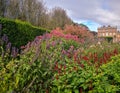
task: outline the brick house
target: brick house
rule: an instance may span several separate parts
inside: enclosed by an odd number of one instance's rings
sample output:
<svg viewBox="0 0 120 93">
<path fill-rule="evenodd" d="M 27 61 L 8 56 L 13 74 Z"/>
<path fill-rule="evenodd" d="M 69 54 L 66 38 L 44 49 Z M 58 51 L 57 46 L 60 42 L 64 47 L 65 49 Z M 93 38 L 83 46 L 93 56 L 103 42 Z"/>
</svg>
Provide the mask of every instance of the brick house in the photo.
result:
<svg viewBox="0 0 120 93">
<path fill-rule="evenodd" d="M 103 26 L 98 28 L 98 37 L 100 38 L 111 37 L 113 40 L 113 42 L 120 42 L 120 33 L 117 29 L 117 27 L 114 27 L 109 25 L 107 26 Z"/>
</svg>

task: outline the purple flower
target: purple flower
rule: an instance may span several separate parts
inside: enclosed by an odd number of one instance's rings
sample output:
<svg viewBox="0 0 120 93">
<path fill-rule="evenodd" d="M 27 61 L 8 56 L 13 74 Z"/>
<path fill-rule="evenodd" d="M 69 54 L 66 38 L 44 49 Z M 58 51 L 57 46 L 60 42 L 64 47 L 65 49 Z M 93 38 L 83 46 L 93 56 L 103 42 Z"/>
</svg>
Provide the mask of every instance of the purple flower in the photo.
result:
<svg viewBox="0 0 120 93">
<path fill-rule="evenodd" d="M 6 46 L 6 52 L 10 52 L 11 47 L 11 43 L 9 42 Z"/>
<path fill-rule="evenodd" d="M 51 46 L 55 46 L 56 44 L 56 42 L 54 40 L 51 44 L 53 45 Z"/>
<path fill-rule="evenodd" d="M 48 42 L 46 48 L 49 49 L 50 48 L 50 44 Z"/>
<path fill-rule="evenodd" d="M 11 54 L 13 58 L 17 57 L 19 51 L 16 47 L 12 47 L 12 51 Z"/>
<path fill-rule="evenodd" d="M 31 45 L 31 42 L 28 42 L 27 45 L 28 49 Z"/>
<path fill-rule="evenodd" d="M 70 50 L 71 48 L 73 51 L 74 47 L 75 46 L 70 46 Z"/>
<path fill-rule="evenodd" d="M 51 37 L 51 35 L 47 33 L 42 36 L 42 40 L 49 40 Z"/>
<path fill-rule="evenodd" d="M 2 37 L 3 42 L 7 43 L 8 42 L 8 38 L 6 34 L 5 33 Z"/>
<path fill-rule="evenodd" d="M 60 41 L 59 44 L 62 44 L 64 42 Z"/>
<path fill-rule="evenodd" d="M 62 54 L 66 54 L 68 53 L 64 50 L 62 50 Z"/>
</svg>

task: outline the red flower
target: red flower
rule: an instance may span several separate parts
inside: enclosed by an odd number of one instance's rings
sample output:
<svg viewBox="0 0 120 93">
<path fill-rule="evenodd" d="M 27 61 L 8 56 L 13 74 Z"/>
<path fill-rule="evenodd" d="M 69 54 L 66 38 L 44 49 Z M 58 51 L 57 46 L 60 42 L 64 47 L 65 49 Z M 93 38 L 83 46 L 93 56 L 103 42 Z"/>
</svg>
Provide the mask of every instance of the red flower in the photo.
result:
<svg viewBox="0 0 120 93">
<path fill-rule="evenodd" d="M 88 58 L 88 57 L 84 56 L 85 57 L 81 57 L 86 61 L 90 60 Z"/>
<path fill-rule="evenodd" d="M 58 72 L 60 76 L 61 73 L 61 70 L 59 68 Z"/>
<path fill-rule="evenodd" d="M 67 54 L 68 58 L 71 58 L 71 55 L 69 53 Z"/>
<path fill-rule="evenodd" d="M 118 50 L 116 49 L 115 48 L 113 52 L 115 55 L 118 54 Z"/>
<path fill-rule="evenodd" d="M 98 57 L 95 57 L 94 59 L 94 63 L 98 62 Z"/>
<path fill-rule="evenodd" d="M 103 61 L 102 57 L 100 60 L 100 64 L 102 65 Z"/>
<path fill-rule="evenodd" d="M 97 57 L 97 53 L 94 53 L 94 57 Z"/>
<path fill-rule="evenodd" d="M 92 90 L 93 89 L 92 82 L 91 80 L 90 83 L 89 90 Z"/>
<path fill-rule="evenodd" d="M 82 88 L 80 86 L 80 93 L 82 93 Z"/>
<path fill-rule="evenodd" d="M 49 89 L 46 89 L 46 93 L 49 93 L 48 90 Z"/>
<path fill-rule="evenodd" d="M 81 64 L 80 61 L 77 61 L 78 64 Z"/>
<path fill-rule="evenodd" d="M 81 68 L 84 68 L 84 64 L 80 64 Z"/>
<path fill-rule="evenodd" d="M 78 61 L 77 60 L 77 53 L 75 53 L 74 56 L 74 62 Z"/>
<path fill-rule="evenodd" d="M 64 65 L 64 71 L 66 69 L 66 65 Z"/>
<path fill-rule="evenodd" d="M 58 63 L 56 61 L 55 64 L 54 70 L 58 70 Z"/>
<path fill-rule="evenodd" d="M 77 67 L 74 67 L 74 70 L 77 70 Z"/>
<path fill-rule="evenodd" d="M 106 58 L 103 58 L 103 62 L 106 64 L 107 61 Z"/>
</svg>

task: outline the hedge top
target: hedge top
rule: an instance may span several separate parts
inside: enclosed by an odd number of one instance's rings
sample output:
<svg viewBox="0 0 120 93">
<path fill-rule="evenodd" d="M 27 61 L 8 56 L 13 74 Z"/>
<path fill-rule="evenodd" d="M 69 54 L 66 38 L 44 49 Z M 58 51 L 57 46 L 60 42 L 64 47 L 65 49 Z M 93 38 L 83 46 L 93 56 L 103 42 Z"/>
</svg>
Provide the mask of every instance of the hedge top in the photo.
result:
<svg viewBox="0 0 120 93">
<path fill-rule="evenodd" d="M 2 24 L 2 33 L 1 35 L 5 34 L 7 35 L 9 40 L 12 44 L 13 45 L 17 47 L 19 47 L 26 44 L 30 41 L 34 40 L 35 37 L 41 35 L 42 35 L 47 32 L 49 32 L 51 31 L 44 28 L 34 26 L 27 22 L 23 22 L 19 20 L 15 20 L 4 18 L 0 18 L 0 24 Z"/>
</svg>

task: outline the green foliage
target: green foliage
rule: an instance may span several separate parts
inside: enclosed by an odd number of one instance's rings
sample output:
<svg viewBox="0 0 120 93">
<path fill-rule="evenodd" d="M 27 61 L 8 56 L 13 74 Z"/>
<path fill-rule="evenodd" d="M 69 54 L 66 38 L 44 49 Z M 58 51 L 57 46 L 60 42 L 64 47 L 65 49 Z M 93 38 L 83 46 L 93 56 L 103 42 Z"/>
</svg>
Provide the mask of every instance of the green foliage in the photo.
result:
<svg viewBox="0 0 120 93">
<path fill-rule="evenodd" d="M 58 76 L 58 79 L 54 79 L 53 82 L 53 87 L 52 87 L 53 89 L 51 89 L 55 91 L 53 93 L 72 93 L 76 92 L 74 93 L 79 93 L 79 90 L 82 89 L 82 92 L 88 92 L 91 87 L 92 89 L 91 82 L 92 84 L 92 79 L 95 75 L 95 70 L 91 67 L 86 64 L 83 67 L 83 64 L 78 64 L 73 62 L 75 61 L 71 62 L 73 60 L 69 60 L 67 57 L 66 59 L 66 69 L 62 69 L 61 73 L 55 74 L 55 77 Z M 57 89 L 55 90 L 54 90 L 55 87 Z"/>
<path fill-rule="evenodd" d="M 69 46 L 73 46 L 76 50 L 77 49 L 80 47 L 80 43 L 79 45 L 76 41 L 72 40 L 66 40 L 68 41 L 64 41 L 62 44 L 63 48 L 66 50 L 67 50 L 71 47 Z"/>
<path fill-rule="evenodd" d="M 112 42 L 113 38 L 114 37 L 105 37 L 105 38 L 108 42 Z"/>
<path fill-rule="evenodd" d="M 85 63 L 87 62 L 82 61 L 80 62 L 84 64 L 84 67 L 81 66 L 76 63 L 70 61 L 73 61 L 66 58 L 66 64 L 67 68 L 66 69 L 62 69 L 62 71 L 63 72 L 54 74 L 56 78 L 57 75 L 58 77 L 58 79 L 53 80 L 53 88 L 52 86 L 53 93 L 76 93 L 81 90 L 84 93 L 116 93 L 116 92 L 119 93 L 120 91 L 120 59 L 120 55 L 112 57 L 111 61 L 106 64 L 104 64 L 99 68 L 98 68 L 96 72 L 96 68 L 92 65 L 90 66 Z"/>
<path fill-rule="evenodd" d="M 26 93 L 30 92 L 35 93 L 39 91 L 41 93 L 45 93 L 46 90 L 47 92 L 47 88 L 50 92 L 51 86 L 51 82 L 53 78 L 54 74 L 54 72 L 53 68 L 55 64 L 54 63 L 58 61 L 60 61 L 62 55 L 60 55 L 60 51 L 62 51 L 61 44 L 60 46 L 59 40 L 57 40 L 55 41 L 56 45 L 54 47 L 52 40 L 50 39 L 48 44 L 48 41 L 45 41 L 39 42 L 37 45 L 35 41 L 33 42 L 31 47 L 29 49 L 29 45 L 25 50 L 20 57 L 20 60 L 15 59 L 11 60 L 5 64 L 6 62 L 4 61 L 3 63 L 1 56 L 0 58 L 1 62 L 0 63 L 0 76 L 1 74 L 0 81 L 0 89 L 2 93 L 11 92 L 22 92 Z"/>
<path fill-rule="evenodd" d="M 30 24 L 26 22 L 24 22 L 17 20 L 12 20 L 4 18 L 0 18 L 0 24 L 2 24 L 2 34 L 6 34 L 8 37 L 13 46 L 19 47 L 28 43 L 28 41 L 30 41 L 34 40 L 35 37 L 41 35 L 42 35 L 47 32 L 48 32 L 50 31 L 42 28 L 40 28 L 33 26 Z"/>
<path fill-rule="evenodd" d="M 49 34 L 44 34 L 46 35 L 40 36 L 35 38 L 33 42 L 30 42 L 26 45 L 24 50 L 19 55 L 19 59 L 17 58 L 10 59 L 8 54 L 4 54 L 5 58 L 4 61 L 1 54 L 0 59 L 0 92 L 3 93 L 7 93 L 11 92 L 18 93 L 20 92 L 25 93 L 38 93 L 36 92 L 43 93 L 113 93 L 120 92 L 120 67 L 119 69 L 120 63 L 120 55 L 116 55 L 119 53 L 120 47 L 119 49 L 119 44 L 113 44 L 105 42 L 100 44 L 96 44 L 92 47 L 88 46 L 85 47 L 79 43 L 75 42 L 72 40 L 67 40 L 63 38 L 59 38 L 52 36 L 51 38 Z M 99 58 L 105 59 L 101 65 Z M 5 51 L 2 47 L 1 45 L 1 51 Z M 110 59 L 111 56 L 115 56 Z M 104 61 L 107 60 L 108 62 Z M 109 60 L 106 59 L 108 58 Z"/>
<path fill-rule="evenodd" d="M 112 57 L 112 60 L 107 64 L 102 65 L 98 74 L 98 76 L 97 74 L 94 78 L 94 82 L 93 83 L 94 87 L 93 91 L 99 93 L 114 93 L 118 92 L 119 93 L 120 91 L 120 55 Z"/>
</svg>

